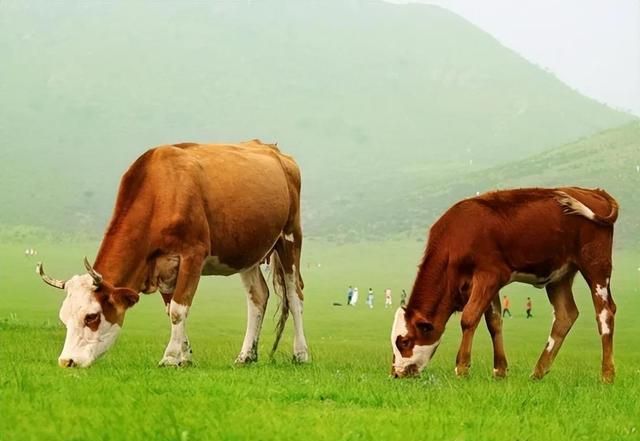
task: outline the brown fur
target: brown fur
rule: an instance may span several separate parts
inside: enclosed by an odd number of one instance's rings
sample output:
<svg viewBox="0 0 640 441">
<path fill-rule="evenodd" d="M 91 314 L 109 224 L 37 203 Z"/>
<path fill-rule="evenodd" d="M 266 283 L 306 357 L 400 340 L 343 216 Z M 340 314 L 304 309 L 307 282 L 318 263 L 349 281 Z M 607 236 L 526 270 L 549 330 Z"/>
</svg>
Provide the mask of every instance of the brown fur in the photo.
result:
<svg viewBox="0 0 640 441">
<path fill-rule="evenodd" d="M 173 292 L 162 292 L 166 304 L 172 299 L 179 304 L 190 305 L 206 259 L 213 256 L 232 273 L 244 271 L 257 265 L 275 251 L 275 245 L 286 234 L 293 234 L 295 239 L 291 246 L 277 250 L 283 263 L 281 271 L 291 274 L 297 268 L 300 282 L 299 263 L 302 238 L 300 223 L 300 172 L 294 160 L 280 152 L 276 146 L 254 140 L 238 144 L 206 144 L 186 143 L 157 147 L 146 152 L 136 160 L 122 178 L 113 215 L 99 250 L 94 266 L 108 284 L 138 292 L 154 292 L 163 283 L 172 285 Z M 117 306 L 132 305 L 129 296 L 117 289 L 112 293 L 96 293 L 110 321 L 122 323 L 125 309 Z M 286 295 L 282 312 L 286 321 Z"/>
<path fill-rule="evenodd" d="M 399 347 L 403 354 L 410 353 L 414 344 L 429 345 L 439 340 L 451 315 L 456 311 L 462 311 L 461 320 L 463 338 L 456 362 L 458 373 L 462 375 L 469 369 L 472 335 L 484 313 L 494 341 L 496 375 L 504 375 L 507 363 L 502 348 L 501 321 L 491 313 L 491 303 L 498 314 L 500 309 L 499 290 L 512 281 L 513 273 L 524 273 L 536 276 L 536 285 L 546 285 L 549 298 L 556 312 L 556 320 L 551 335 L 555 343 L 551 351 L 544 351 L 533 374 L 537 379 L 545 375 L 577 314 L 570 287 L 575 273 L 579 270 L 591 288 L 597 314 L 605 310 L 610 333 L 602 334 L 603 352 L 602 376 L 609 382 L 614 374 L 612 351 L 613 323 L 616 308 L 610 293 L 611 260 L 613 224 L 618 214 L 618 206 L 614 199 L 602 190 L 591 190 L 572 187 L 555 189 L 532 188 L 492 192 L 458 202 L 432 226 L 426 249 L 405 314 L 409 333 L 401 339 Z M 566 213 L 560 199 L 564 194 L 573 197 L 591 209 L 598 216 L 592 221 L 577 213 Z M 609 295 L 606 301 L 596 294 L 597 285 L 606 288 Z M 556 279 L 549 278 L 564 265 L 567 271 Z"/>
</svg>

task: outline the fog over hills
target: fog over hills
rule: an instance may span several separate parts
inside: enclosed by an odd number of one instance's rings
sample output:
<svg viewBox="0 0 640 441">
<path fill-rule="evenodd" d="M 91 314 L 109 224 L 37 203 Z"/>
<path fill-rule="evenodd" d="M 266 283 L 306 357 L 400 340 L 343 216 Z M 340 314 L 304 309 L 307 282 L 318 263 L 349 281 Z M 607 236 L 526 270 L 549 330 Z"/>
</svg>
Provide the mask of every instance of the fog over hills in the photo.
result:
<svg viewBox="0 0 640 441">
<path fill-rule="evenodd" d="M 269 0 L 249 2 L 156 2 L 148 0 L 124 3 L 67 1 L 63 2 L 13 1 L 0 4 L 0 57 L 3 61 L 0 85 L 1 186 L 5 190 L 0 197 L 0 225 L 36 225 L 59 230 L 101 233 L 109 217 L 120 175 L 141 152 L 158 144 L 185 141 L 232 141 L 255 138 L 278 142 L 281 149 L 296 156 L 303 170 L 305 227 L 308 235 L 331 235 L 342 240 L 373 238 L 415 227 L 411 206 L 400 208 L 392 203 L 445 180 L 456 184 L 469 172 L 529 157 L 542 151 L 629 121 L 631 117 L 583 97 L 550 75 L 497 43 L 491 36 L 444 9 L 423 5 L 401 6 L 372 1 L 361 2 L 357 8 L 345 1 Z M 394 221 L 378 221 L 391 213 L 397 216 Z"/>
<path fill-rule="evenodd" d="M 616 226 L 617 247 L 631 247 L 640 245 L 640 192 L 640 122 L 633 122 L 563 146 L 547 150 L 525 159 L 468 174 L 454 183 L 447 179 L 439 183 L 415 189 L 394 202 L 397 212 L 402 212 L 405 219 L 411 219 L 413 223 L 403 226 L 402 231 L 413 230 L 415 237 L 424 237 L 424 229 L 455 201 L 473 196 L 478 192 L 492 191 L 498 189 L 522 187 L 546 187 L 579 186 L 590 188 L 598 187 L 606 190 L 617 199 L 620 205 L 620 214 Z M 396 225 L 396 219 L 387 217 L 385 226 L 379 228 L 390 230 Z M 379 221 L 383 223 L 385 218 L 380 216 Z"/>
</svg>

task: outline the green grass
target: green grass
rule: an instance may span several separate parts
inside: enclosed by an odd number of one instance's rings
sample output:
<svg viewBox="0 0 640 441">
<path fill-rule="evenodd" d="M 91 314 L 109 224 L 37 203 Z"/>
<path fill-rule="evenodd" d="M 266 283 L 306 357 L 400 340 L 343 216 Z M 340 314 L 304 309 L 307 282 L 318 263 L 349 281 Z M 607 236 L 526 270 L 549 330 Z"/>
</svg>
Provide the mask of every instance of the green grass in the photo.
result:
<svg viewBox="0 0 640 441">
<path fill-rule="evenodd" d="M 304 270 L 306 284 L 305 323 L 314 363 L 302 366 L 292 365 L 290 328 L 273 363 L 266 356 L 273 339 L 274 320 L 266 320 L 261 343 L 261 362 L 242 369 L 231 364 L 240 348 L 245 325 L 244 295 L 238 278 L 203 278 L 188 324 L 196 365 L 185 369 L 156 369 L 169 337 L 169 326 L 159 295 L 146 296 L 129 312 L 122 334 L 113 349 L 89 369 L 62 370 L 55 364 L 66 332 L 56 318 L 62 294 L 42 284 L 33 271 L 35 262 L 22 256 L 22 246 L 2 247 L 0 260 L 0 440 L 144 440 L 273 439 L 284 440 L 436 439 L 472 440 L 619 440 L 640 438 L 640 352 L 638 348 L 640 253 L 617 252 L 612 289 L 619 307 L 616 331 L 617 380 L 612 386 L 599 383 L 600 347 L 591 300 L 582 279 L 576 281 L 576 297 L 582 313 L 548 376 L 539 383 L 527 378 L 546 340 L 552 317 L 543 291 L 515 284 L 505 290 L 512 298 L 514 318 L 505 320 L 505 338 L 510 367 L 509 378 L 500 381 L 490 378 L 492 356 L 487 330 L 479 328 L 474 344 L 472 373 L 468 379 L 457 379 L 452 372 L 460 334 L 456 316 L 452 317 L 437 355 L 419 380 L 394 380 L 389 377 L 390 359 L 389 334 L 393 311 L 382 309 L 382 292 L 388 285 L 397 296 L 402 288 L 410 289 L 423 242 L 389 242 L 331 247 L 318 243 L 306 244 Z M 94 252 L 95 244 L 39 247 L 49 273 L 64 278 L 80 270 L 82 255 Z M 343 301 L 348 284 L 357 285 L 363 294 L 370 285 L 377 292 L 376 309 L 333 307 L 332 301 Z M 524 302 L 527 295 L 533 298 L 535 319 L 524 320 Z M 271 312 L 278 303 L 272 297 Z"/>
</svg>

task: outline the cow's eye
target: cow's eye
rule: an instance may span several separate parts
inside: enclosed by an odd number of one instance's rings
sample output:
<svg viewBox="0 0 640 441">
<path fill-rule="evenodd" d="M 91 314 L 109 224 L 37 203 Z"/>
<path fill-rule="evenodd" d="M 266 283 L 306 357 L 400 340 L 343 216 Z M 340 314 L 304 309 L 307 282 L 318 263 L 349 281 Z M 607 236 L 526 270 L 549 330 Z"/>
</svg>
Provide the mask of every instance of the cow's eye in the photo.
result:
<svg viewBox="0 0 640 441">
<path fill-rule="evenodd" d="M 410 339 L 399 336 L 396 341 L 396 344 L 399 349 L 406 349 L 410 347 L 411 345 L 411 341 Z"/>
<path fill-rule="evenodd" d="M 85 317 L 85 324 L 90 324 L 95 322 L 100 318 L 100 314 L 96 313 L 92 313 L 94 314 L 87 314 Z"/>
</svg>

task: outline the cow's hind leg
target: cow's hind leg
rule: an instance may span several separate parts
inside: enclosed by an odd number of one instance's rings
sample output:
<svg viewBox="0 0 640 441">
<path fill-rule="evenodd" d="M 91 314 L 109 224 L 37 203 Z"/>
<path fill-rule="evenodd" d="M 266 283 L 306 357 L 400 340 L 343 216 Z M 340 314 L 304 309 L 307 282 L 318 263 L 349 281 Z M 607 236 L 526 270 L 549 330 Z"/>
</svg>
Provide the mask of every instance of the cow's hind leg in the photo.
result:
<svg viewBox="0 0 640 441">
<path fill-rule="evenodd" d="M 495 377 L 501 378 L 506 376 L 508 366 L 503 343 L 502 328 L 501 304 L 499 295 L 496 295 L 485 313 L 485 319 L 492 341 L 494 356 L 494 362 L 493 373 Z"/>
<path fill-rule="evenodd" d="M 294 362 L 304 363 L 310 361 L 310 358 L 303 327 L 303 282 L 299 271 L 302 239 L 301 231 L 298 225 L 292 233 L 285 234 L 276 244 L 276 250 L 281 261 L 282 267 L 282 280 L 289 311 L 293 319 L 294 328 L 293 349 L 293 358 Z"/>
<path fill-rule="evenodd" d="M 540 379 L 549 372 L 551 366 L 565 338 L 578 316 L 578 310 L 574 300 L 572 289 L 573 280 L 575 275 L 575 269 L 559 281 L 546 286 L 547 295 L 554 310 L 554 317 L 550 334 L 547 342 L 534 369 L 532 376 L 535 379 Z"/>
<path fill-rule="evenodd" d="M 602 344 L 602 380 L 607 383 L 613 382 L 615 375 L 615 371 L 613 355 L 613 342 L 615 313 L 617 308 L 612 296 L 610 287 L 611 265 L 594 266 L 587 268 L 581 268 L 581 272 L 589 284 L 596 314 L 596 320 Z"/>
<path fill-rule="evenodd" d="M 259 266 L 255 267 L 240 274 L 241 278 L 247 293 L 247 325 L 245 337 L 240 353 L 236 359 L 236 363 L 241 364 L 249 363 L 257 361 L 258 357 L 258 343 L 269 294 L 268 287 Z"/>
<path fill-rule="evenodd" d="M 495 297 L 497 297 L 500 286 L 500 282 L 498 276 L 494 274 L 486 272 L 479 272 L 474 275 L 469 300 L 463 310 L 461 319 L 462 335 L 462 339 L 456 359 L 456 366 L 455 371 L 458 376 L 467 376 L 470 365 L 472 342 L 475 331 L 483 315 Z"/>
<path fill-rule="evenodd" d="M 171 337 L 159 366 L 183 366 L 191 364 L 192 360 L 192 350 L 186 332 L 186 321 L 191 303 L 198 284 L 202 269 L 204 258 L 204 252 L 200 254 L 181 256 L 177 281 L 172 300 L 169 305 L 169 315 L 171 322 Z"/>
</svg>

